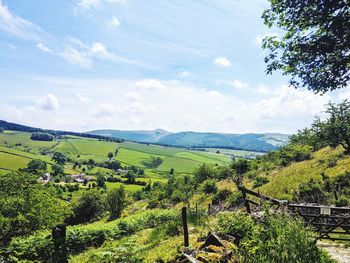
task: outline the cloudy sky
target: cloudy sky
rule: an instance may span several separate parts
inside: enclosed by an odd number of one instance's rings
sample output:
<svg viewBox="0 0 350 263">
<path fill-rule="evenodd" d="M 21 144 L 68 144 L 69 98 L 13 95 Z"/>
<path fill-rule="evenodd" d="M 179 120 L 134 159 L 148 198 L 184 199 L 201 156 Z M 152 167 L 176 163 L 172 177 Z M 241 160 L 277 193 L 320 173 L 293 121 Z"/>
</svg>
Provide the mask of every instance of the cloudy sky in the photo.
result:
<svg viewBox="0 0 350 263">
<path fill-rule="evenodd" d="M 205 0 L 195 1 L 171 0 L 167 1 L 139 0 L 0 0 L 0 119 L 45 128 L 84 131 L 101 128 L 126 129 L 150 129 L 161 128 L 171 131 L 203 131 L 236 133 L 249 132 L 276 132 L 291 133 L 310 124 L 314 116 L 322 111 L 325 103 L 350 97 L 350 90 L 343 90 L 322 96 L 316 95 L 306 90 L 296 90 L 286 85 L 288 79 L 278 74 L 265 75 L 264 52 L 260 46 L 262 37 L 267 34 L 282 34 L 277 29 L 270 30 L 265 27 L 260 17 L 262 12 L 267 6 L 266 0 Z"/>
</svg>

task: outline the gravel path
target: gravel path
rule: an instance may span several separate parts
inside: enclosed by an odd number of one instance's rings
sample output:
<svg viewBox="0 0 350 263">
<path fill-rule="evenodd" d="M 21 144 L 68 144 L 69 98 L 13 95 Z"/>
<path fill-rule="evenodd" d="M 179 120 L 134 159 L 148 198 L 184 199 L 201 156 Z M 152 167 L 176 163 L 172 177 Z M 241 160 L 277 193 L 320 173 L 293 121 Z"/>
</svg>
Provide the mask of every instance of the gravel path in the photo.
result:
<svg viewBox="0 0 350 263">
<path fill-rule="evenodd" d="M 317 243 L 319 247 L 320 247 L 326 251 L 333 259 L 340 263 L 349 263 L 350 261 L 350 248 L 347 248 L 343 245 L 332 243 L 327 243 L 322 241 L 318 241 Z"/>
</svg>

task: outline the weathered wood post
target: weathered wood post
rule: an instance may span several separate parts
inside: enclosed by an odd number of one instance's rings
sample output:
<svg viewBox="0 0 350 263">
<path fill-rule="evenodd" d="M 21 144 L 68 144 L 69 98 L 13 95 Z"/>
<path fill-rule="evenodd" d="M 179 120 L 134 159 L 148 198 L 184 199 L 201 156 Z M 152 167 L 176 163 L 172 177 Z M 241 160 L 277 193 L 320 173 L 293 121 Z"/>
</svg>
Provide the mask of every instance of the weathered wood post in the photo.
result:
<svg viewBox="0 0 350 263">
<path fill-rule="evenodd" d="M 66 226 L 63 224 L 59 224 L 52 229 L 52 236 L 54 245 L 54 249 L 52 257 L 52 262 L 55 263 L 68 263 L 67 257 L 66 238 Z"/>
<path fill-rule="evenodd" d="M 208 207 L 208 215 L 210 215 L 211 211 L 211 204 L 209 202 Z"/>
<path fill-rule="evenodd" d="M 246 191 L 244 187 L 240 187 L 242 192 L 242 196 L 244 200 L 245 205 L 247 213 L 251 214 L 249 213 L 251 213 L 250 205 L 247 199 L 247 196 Z"/>
<path fill-rule="evenodd" d="M 195 206 L 195 211 L 196 219 L 196 223 L 198 226 L 198 220 L 199 222 L 198 218 L 199 214 L 198 216 L 198 203 L 196 203 Z"/>
<path fill-rule="evenodd" d="M 189 236 L 188 231 L 187 218 L 187 214 L 186 207 L 182 207 L 182 220 L 184 232 L 184 244 L 185 248 L 189 247 Z"/>
</svg>

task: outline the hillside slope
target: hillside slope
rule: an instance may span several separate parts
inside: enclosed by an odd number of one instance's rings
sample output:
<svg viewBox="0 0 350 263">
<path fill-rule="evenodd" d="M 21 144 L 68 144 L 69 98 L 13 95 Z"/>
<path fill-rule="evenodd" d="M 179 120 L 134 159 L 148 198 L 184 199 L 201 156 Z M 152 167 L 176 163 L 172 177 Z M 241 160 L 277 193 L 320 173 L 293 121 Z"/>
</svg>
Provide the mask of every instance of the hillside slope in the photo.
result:
<svg viewBox="0 0 350 263">
<path fill-rule="evenodd" d="M 321 179 L 321 174 L 323 173 L 331 177 L 336 176 L 350 170 L 350 156 L 343 155 L 344 150 L 340 147 L 333 149 L 328 147 L 313 153 L 312 159 L 301 162 L 293 163 L 286 167 L 276 169 L 266 173 L 259 174 L 268 177 L 269 183 L 266 184 L 259 188 L 260 192 L 273 197 L 283 199 L 291 199 L 293 193 L 301 183 L 305 183 L 312 179 Z"/>
<path fill-rule="evenodd" d="M 276 149 L 280 146 L 285 144 L 288 140 L 289 135 L 276 133 L 256 134 L 251 133 L 249 134 L 235 134 L 217 133 L 195 132 L 190 131 L 186 132 L 171 133 L 163 130 L 158 129 L 151 131 L 132 131 L 110 130 L 95 130 L 87 133 L 90 134 L 120 138 L 137 142 L 148 143 L 154 143 L 179 147 L 209 147 L 228 148 L 246 150 L 267 152 Z"/>
</svg>

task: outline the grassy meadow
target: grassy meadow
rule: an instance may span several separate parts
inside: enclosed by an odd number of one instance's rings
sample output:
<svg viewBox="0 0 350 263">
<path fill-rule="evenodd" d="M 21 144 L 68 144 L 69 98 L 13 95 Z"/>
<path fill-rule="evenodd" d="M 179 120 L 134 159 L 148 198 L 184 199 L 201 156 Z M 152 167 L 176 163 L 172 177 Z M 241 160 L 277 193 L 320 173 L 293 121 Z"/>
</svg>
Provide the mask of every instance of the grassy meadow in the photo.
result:
<svg viewBox="0 0 350 263">
<path fill-rule="evenodd" d="M 194 151 L 178 148 L 160 146 L 148 144 L 141 144 L 129 142 L 124 142 L 120 143 L 103 141 L 96 139 L 70 136 L 52 141 L 35 141 L 30 139 L 31 133 L 14 131 L 4 131 L 0 136 L 0 174 L 7 173 L 12 170 L 23 168 L 33 159 L 40 159 L 49 163 L 49 171 L 52 163 L 51 157 L 54 152 L 61 152 L 71 160 L 65 164 L 65 173 L 70 174 L 75 174 L 81 172 L 84 166 L 73 168 L 73 163 L 91 159 L 97 162 L 102 162 L 108 160 L 107 155 L 110 152 L 114 153 L 118 150 L 117 156 L 113 158 L 117 160 L 124 166 L 134 166 L 145 170 L 145 178 L 138 178 L 137 181 L 153 181 L 155 180 L 163 182 L 167 180 L 170 170 L 173 169 L 176 176 L 182 176 L 192 174 L 198 166 L 204 163 L 215 165 L 223 165 L 228 163 L 232 160 L 230 156 L 213 152 L 206 152 Z M 156 157 L 162 158 L 163 162 L 157 168 L 150 168 L 146 166 L 147 162 Z M 126 191 L 134 192 L 142 188 L 140 185 L 126 185 Z M 97 167 L 86 171 L 88 175 L 101 171 L 108 172 L 108 169 Z M 111 188 L 117 187 L 122 183 L 112 183 L 108 182 L 106 187 Z"/>
</svg>

